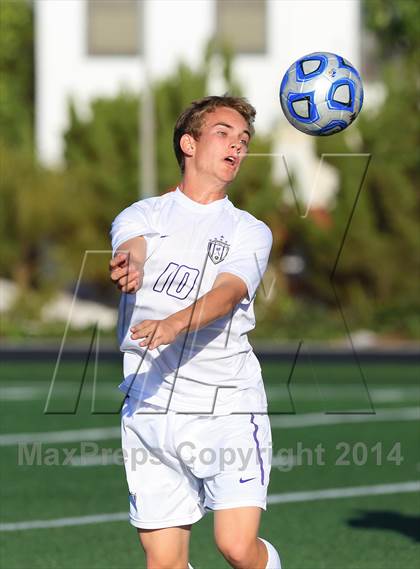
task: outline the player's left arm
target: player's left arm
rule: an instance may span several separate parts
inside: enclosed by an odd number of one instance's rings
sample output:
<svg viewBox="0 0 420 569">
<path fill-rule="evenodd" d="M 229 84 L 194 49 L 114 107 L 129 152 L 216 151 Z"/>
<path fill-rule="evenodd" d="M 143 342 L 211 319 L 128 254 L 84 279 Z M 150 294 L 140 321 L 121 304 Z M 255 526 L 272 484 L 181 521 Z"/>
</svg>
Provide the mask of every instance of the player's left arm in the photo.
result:
<svg viewBox="0 0 420 569">
<path fill-rule="evenodd" d="M 217 276 L 211 290 L 190 306 L 162 320 L 146 320 L 136 325 L 131 328 L 131 338 L 135 340 L 143 338 L 139 345 L 151 349 L 173 342 L 178 334 L 197 330 L 230 313 L 245 297 L 248 293 L 248 288 L 244 281 L 239 277 L 230 273 L 224 272 Z"/>
</svg>

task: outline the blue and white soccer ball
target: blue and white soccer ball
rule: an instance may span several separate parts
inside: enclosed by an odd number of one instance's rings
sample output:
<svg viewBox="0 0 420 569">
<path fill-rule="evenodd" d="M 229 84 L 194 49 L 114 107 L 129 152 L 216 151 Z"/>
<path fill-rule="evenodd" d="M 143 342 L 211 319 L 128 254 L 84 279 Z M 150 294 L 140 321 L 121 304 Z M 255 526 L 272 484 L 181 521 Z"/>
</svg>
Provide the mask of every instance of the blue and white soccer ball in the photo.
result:
<svg viewBox="0 0 420 569">
<path fill-rule="evenodd" d="M 291 65 L 283 77 L 280 88 L 280 99 L 283 112 L 290 123 L 299 130 L 307 134 L 318 136 L 335 134 L 347 128 L 355 119 L 361 110 L 363 102 L 363 87 L 359 73 L 351 63 L 339 55 L 327 52 L 314 52 L 301 58 Z"/>
</svg>

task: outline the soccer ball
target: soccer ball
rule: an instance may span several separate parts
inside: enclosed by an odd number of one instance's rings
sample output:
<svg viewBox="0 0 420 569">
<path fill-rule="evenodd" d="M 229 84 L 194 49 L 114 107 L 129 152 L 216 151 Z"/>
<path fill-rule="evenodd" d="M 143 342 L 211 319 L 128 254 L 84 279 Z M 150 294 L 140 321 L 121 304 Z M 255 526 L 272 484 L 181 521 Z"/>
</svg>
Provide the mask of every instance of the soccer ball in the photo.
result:
<svg viewBox="0 0 420 569">
<path fill-rule="evenodd" d="M 358 72 L 349 61 L 338 55 L 327 52 L 314 52 L 301 58 L 291 65 L 283 77 L 280 88 L 280 100 L 283 111 L 287 119 L 295 128 L 309 135 L 321 136 L 334 134 L 345 129 L 355 120 L 361 109 L 363 102 L 363 88 L 360 76 Z"/>
</svg>

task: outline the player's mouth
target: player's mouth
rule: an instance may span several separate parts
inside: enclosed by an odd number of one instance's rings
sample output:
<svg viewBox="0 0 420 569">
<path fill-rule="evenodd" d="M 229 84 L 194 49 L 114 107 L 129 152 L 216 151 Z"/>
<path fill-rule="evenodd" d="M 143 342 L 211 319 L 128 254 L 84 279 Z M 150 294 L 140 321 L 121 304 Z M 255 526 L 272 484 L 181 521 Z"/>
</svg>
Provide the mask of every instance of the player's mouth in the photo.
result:
<svg viewBox="0 0 420 569">
<path fill-rule="evenodd" d="M 237 157 L 230 155 L 225 158 L 224 159 L 225 163 L 226 163 L 232 167 L 232 168 L 236 168 L 238 164 L 239 160 L 238 157 Z"/>
</svg>

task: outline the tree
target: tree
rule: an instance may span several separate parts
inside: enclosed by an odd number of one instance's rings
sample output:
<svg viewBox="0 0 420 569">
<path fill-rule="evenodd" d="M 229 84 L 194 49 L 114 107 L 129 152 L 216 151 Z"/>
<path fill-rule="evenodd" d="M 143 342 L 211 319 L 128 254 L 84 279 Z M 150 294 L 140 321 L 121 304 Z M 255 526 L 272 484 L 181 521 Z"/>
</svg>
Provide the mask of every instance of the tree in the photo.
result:
<svg viewBox="0 0 420 569">
<path fill-rule="evenodd" d="M 414 53 L 419 47 L 420 39 L 420 9 L 417 0 L 368 0 L 362 3 L 363 14 L 366 27 L 375 35 L 377 42 L 379 54 L 379 61 L 393 60 L 398 64 L 401 58 Z"/>
<path fill-rule="evenodd" d="M 32 148 L 33 134 L 34 108 L 34 57 L 33 6 L 31 2 L 23 0 L 21 1 L 6 1 L 0 2 L 0 120 L 1 130 L 0 135 L 9 145 L 18 146 L 24 145 Z"/>
<path fill-rule="evenodd" d="M 70 175 L 57 171 L 51 171 L 34 162 L 30 149 L 24 150 L 9 147 L 0 141 L 1 168 L 0 185 L 0 193 L 2 204 L 0 211 L 0 268 L 2 276 L 14 280 L 26 295 L 30 289 L 54 289 L 64 284 L 70 275 L 74 275 L 74 265 L 78 269 L 80 265 L 80 251 L 92 236 L 91 225 L 88 218 L 89 206 L 89 196 L 77 187 L 77 183 Z"/>
</svg>

